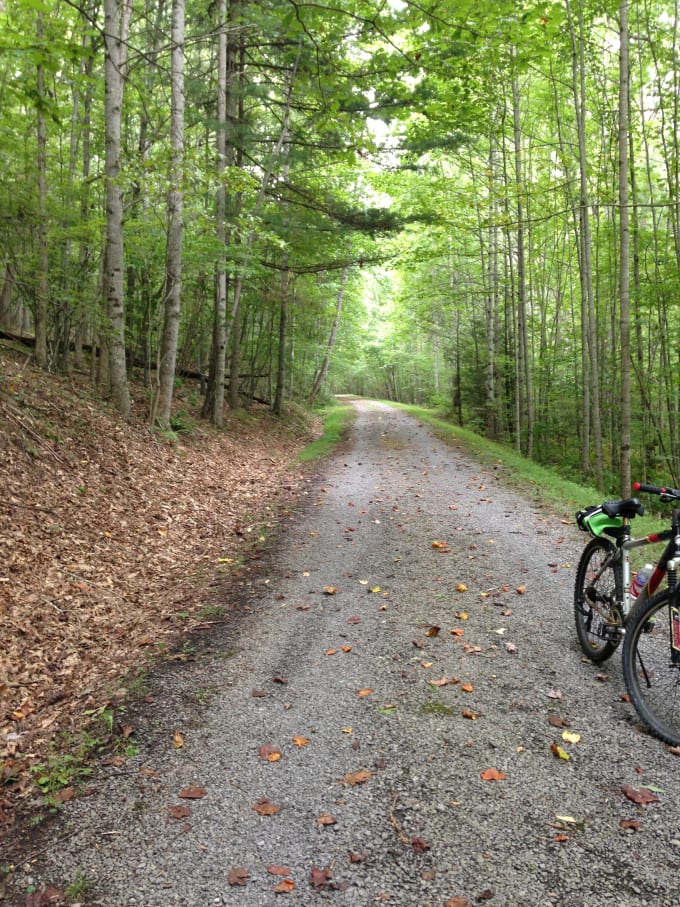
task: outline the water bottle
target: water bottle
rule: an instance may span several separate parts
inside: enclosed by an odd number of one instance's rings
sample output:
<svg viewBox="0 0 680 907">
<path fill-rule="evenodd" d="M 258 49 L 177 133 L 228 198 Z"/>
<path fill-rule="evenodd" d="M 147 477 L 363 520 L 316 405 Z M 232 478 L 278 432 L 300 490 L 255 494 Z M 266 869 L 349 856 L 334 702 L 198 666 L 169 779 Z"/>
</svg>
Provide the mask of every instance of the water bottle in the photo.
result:
<svg viewBox="0 0 680 907">
<path fill-rule="evenodd" d="M 651 576 L 653 569 L 653 565 L 647 564 L 638 571 L 631 584 L 630 589 L 630 593 L 635 599 L 647 584 Z"/>
</svg>

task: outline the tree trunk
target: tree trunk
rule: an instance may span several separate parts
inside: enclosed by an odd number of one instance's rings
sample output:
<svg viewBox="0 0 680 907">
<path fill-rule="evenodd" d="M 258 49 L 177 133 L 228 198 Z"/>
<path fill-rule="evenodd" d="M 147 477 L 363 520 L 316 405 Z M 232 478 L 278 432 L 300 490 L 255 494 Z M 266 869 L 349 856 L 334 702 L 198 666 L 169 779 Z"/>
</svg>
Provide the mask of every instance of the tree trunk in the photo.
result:
<svg viewBox="0 0 680 907">
<path fill-rule="evenodd" d="M 170 185 L 168 195 L 168 234 L 166 256 L 166 275 L 163 331 L 160 351 L 159 392 L 156 421 L 165 429 L 170 427 L 178 342 L 181 305 L 181 288 L 184 147 L 184 43 L 185 9 L 184 0 L 173 0 L 172 8 L 171 97 L 171 139 L 172 153 L 170 171 Z"/>
<path fill-rule="evenodd" d="M 336 304 L 336 309 L 332 326 L 324 357 L 321 365 L 315 378 L 308 400 L 310 406 L 313 406 L 327 375 L 331 357 L 335 343 L 343 307 L 345 288 L 348 275 L 348 269 L 346 266 L 342 272 L 341 281 Z"/>
<path fill-rule="evenodd" d="M 517 326 L 518 330 L 517 343 L 518 364 L 517 373 L 518 381 L 522 389 L 519 399 L 523 401 L 523 411 L 520 415 L 522 426 L 526 434 L 524 452 L 529 459 L 533 453 L 533 410 L 531 376 L 528 336 L 526 274 L 525 237 L 523 202 L 523 177 L 521 136 L 519 79 L 515 73 L 512 80 L 514 149 L 517 223 Z"/>
<path fill-rule="evenodd" d="M 45 96 L 44 73 L 43 65 L 39 63 L 37 67 L 37 90 L 38 96 L 37 119 L 37 160 L 38 182 L 38 227 L 39 263 L 37 300 L 34 312 L 35 338 L 34 358 L 40 368 L 47 368 L 47 305 L 49 290 L 48 274 L 49 270 L 46 163 L 47 133 L 44 112 Z M 39 47 L 43 41 L 43 15 L 40 10 L 37 15 L 37 38 Z"/>
<path fill-rule="evenodd" d="M 621 0 L 620 9 L 619 127 L 618 138 L 619 164 L 618 184 L 619 188 L 620 272 L 620 319 L 621 383 L 620 492 L 623 497 L 631 492 L 631 358 L 630 335 L 630 250 L 628 160 L 629 65 L 628 0 Z"/>
<path fill-rule="evenodd" d="M 105 163 L 106 185 L 106 265 L 104 278 L 106 307 L 108 322 L 109 369 L 112 399 L 119 412 L 126 418 L 130 413 L 130 399 L 126 366 L 123 231 L 123 193 L 120 183 L 120 174 L 122 106 L 127 65 L 127 45 L 131 12 L 131 0 L 105 0 L 105 122 L 106 144 Z"/>
</svg>

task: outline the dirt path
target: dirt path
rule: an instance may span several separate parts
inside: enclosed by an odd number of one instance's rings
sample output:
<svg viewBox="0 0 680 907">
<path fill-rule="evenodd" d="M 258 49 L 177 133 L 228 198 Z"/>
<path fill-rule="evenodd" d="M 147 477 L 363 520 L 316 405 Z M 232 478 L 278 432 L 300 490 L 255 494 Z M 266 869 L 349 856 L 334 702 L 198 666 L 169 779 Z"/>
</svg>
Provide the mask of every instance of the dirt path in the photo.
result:
<svg viewBox="0 0 680 907">
<path fill-rule="evenodd" d="M 580 660 L 570 614 L 574 564 L 585 538 L 545 510 L 503 488 L 498 477 L 434 438 L 411 418 L 380 404 L 361 404 L 350 448 L 333 459 L 274 549 L 229 598 L 235 621 L 207 630 L 195 660 L 171 666 L 154 684 L 153 702 L 131 720 L 142 743 L 140 753 L 121 767 L 103 767 L 88 795 L 69 802 L 12 877 L 7 904 L 47 904 L 36 895 L 82 881 L 74 899 L 93 907 L 315 904 L 462 907 L 466 902 L 511 907 L 639 907 L 677 907 L 680 860 L 680 779 L 678 757 L 640 731 L 631 707 L 622 700 L 623 685 L 617 656 L 603 671 Z M 660 802 L 638 807 L 621 792 L 624 785 L 653 787 Z M 562 740 L 563 729 L 581 736 L 577 743 Z M 559 742 L 569 760 L 555 756 L 551 744 Z"/>
</svg>

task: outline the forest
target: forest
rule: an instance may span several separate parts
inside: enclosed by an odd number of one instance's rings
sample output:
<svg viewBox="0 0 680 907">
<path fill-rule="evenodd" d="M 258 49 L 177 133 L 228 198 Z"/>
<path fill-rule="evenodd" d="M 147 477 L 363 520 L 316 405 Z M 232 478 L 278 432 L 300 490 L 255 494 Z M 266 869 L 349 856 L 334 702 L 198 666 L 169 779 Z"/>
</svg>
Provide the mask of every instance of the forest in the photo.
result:
<svg viewBox="0 0 680 907">
<path fill-rule="evenodd" d="M 0 331 L 30 340 L 36 366 L 53 372 L 89 371 L 92 383 L 125 419 L 131 414 L 130 375 L 143 376 L 147 420 L 168 431 L 182 422 L 172 397 L 179 381 L 196 381 L 202 395 L 203 417 L 221 428 L 225 411 L 258 403 L 280 415 L 291 400 L 311 407 L 343 392 L 446 408 L 454 421 L 604 489 L 628 493 L 632 479 L 680 483 L 677 312 L 680 258 L 680 85 L 678 0 L 412 0 L 215 0 L 209 4 L 190 0 L 2 0 L 0 75 Z"/>
</svg>

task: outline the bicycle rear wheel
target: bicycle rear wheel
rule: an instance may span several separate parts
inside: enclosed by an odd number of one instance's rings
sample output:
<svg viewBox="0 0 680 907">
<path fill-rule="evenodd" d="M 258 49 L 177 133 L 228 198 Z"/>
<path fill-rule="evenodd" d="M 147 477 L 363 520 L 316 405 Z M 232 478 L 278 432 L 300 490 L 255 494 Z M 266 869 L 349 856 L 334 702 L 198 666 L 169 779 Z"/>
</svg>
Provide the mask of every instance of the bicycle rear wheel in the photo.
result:
<svg viewBox="0 0 680 907">
<path fill-rule="evenodd" d="M 577 569 L 574 593 L 574 613 L 577 636 L 582 650 L 591 661 L 598 663 L 607 660 L 620 644 L 622 619 L 618 603 L 622 593 L 622 567 L 620 558 L 607 563 L 616 552 L 616 546 L 606 538 L 598 537 L 591 540 L 582 553 Z"/>
<path fill-rule="evenodd" d="M 670 745 L 680 746 L 680 663 L 673 661 L 671 642 L 671 613 L 670 590 L 664 589 L 648 600 L 635 607 L 631 613 L 627 624 L 622 656 L 622 663 L 626 687 L 632 702 L 641 719 L 653 734 Z"/>
</svg>

